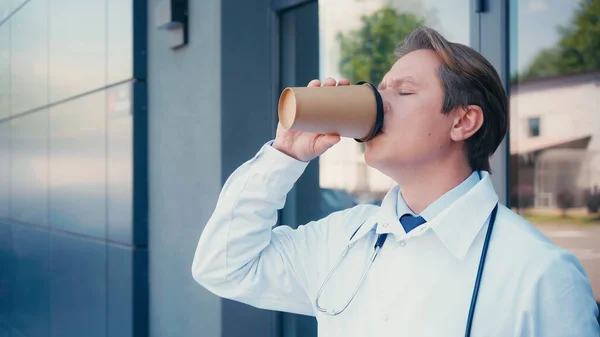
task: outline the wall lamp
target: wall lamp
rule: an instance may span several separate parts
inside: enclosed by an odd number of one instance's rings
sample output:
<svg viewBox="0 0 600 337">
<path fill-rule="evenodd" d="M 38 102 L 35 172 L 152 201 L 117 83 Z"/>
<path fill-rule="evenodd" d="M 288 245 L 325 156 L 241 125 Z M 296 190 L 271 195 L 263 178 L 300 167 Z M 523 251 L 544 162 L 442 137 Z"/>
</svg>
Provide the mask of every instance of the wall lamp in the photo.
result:
<svg viewBox="0 0 600 337">
<path fill-rule="evenodd" d="M 155 17 L 156 27 L 167 32 L 167 40 L 170 48 L 175 49 L 185 46 L 188 42 L 188 0 L 160 0 L 155 7 Z"/>
</svg>

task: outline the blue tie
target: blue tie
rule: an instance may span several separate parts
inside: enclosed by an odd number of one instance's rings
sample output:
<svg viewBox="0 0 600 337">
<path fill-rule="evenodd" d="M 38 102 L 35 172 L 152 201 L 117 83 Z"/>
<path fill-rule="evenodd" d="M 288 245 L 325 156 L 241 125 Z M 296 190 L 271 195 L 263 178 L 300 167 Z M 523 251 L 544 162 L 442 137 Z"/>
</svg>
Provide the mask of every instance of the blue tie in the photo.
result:
<svg viewBox="0 0 600 337">
<path fill-rule="evenodd" d="M 407 234 L 415 228 L 426 222 L 425 219 L 420 216 L 416 217 L 410 214 L 404 214 L 400 219 L 400 221 L 405 230 Z"/>
</svg>

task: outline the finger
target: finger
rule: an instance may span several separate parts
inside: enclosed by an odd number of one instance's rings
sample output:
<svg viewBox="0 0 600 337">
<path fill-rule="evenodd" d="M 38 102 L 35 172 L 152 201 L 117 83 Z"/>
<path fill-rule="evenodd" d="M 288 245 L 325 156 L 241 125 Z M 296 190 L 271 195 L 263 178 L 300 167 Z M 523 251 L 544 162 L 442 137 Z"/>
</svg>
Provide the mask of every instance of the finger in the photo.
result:
<svg viewBox="0 0 600 337">
<path fill-rule="evenodd" d="M 320 80 L 316 79 L 314 79 L 309 82 L 308 87 L 320 87 L 321 85 L 321 84 Z"/>
<path fill-rule="evenodd" d="M 324 86 L 335 86 L 336 84 L 336 80 L 332 78 L 327 78 L 324 82 Z"/>
<path fill-rule="evenodd" d="M 350 85 L 350 80 L 346 78 L 341 78 L 338 82 L 338 86 L 343 85 Z"/>
<path fill-rule="evenodd" d="M 341 139 L 339 135 L 323 135 L 317 139 L 316 142 L 316 146 L 320 151 L 324 151 L 332 147 L 340 141 Z"/>
</svg>

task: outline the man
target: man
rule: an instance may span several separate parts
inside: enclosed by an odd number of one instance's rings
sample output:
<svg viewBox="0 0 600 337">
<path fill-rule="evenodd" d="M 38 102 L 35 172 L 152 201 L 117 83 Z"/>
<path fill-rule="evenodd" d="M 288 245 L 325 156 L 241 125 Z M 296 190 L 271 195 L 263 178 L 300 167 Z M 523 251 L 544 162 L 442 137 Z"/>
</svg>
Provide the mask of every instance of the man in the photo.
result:
<svg viewBox="0 0 600 337">
<path fill-rule="evenodd" d="M 194 279 L 216 295 L 262 308 L 316 316 L 320 336 L 464 336 L 466 331 L 475 336 L 599 336 L 598 310 L 589 282 L 579 261 L 570 253 L 554 245 L 524 219 L 500 204 L 490 180 L 489 156 L 496 150 L 506 133 L 508 116 L 507 98 L 497 73 L 483 57 L 468 47 L 448 42 L 434 30 L 422 28 L 412 33 L 397 49 L 397 60 L 378 87 L 386 106 L 383 132 L 366 144 L 365 159 L 367 163 L 395 180 L 398 184 L 388 192 L 381 206 L 361 205 L 333 214 L 295 229 L 285 226 L 275 227 L 278 209 L 283 207 L 286 196 L 308 163 L 338 142 L 339 136 L 314 134 L 278 128 L 275 140 L 264 145 L 256 156 L 237 169 L 225 183 L 216 208 L 199 241 L 192 268 Z M 308 86 L 349 85 L 348 80 L 327 79 L 323 83 L 314 79 Z M 488 247 L 478 291 L 474 292 L 484 246 Z M 379 253 L 373 262 L 374 246 L 378 241 Z M 470 311 L 473 325 L 467 324 Z"/>
</svg>

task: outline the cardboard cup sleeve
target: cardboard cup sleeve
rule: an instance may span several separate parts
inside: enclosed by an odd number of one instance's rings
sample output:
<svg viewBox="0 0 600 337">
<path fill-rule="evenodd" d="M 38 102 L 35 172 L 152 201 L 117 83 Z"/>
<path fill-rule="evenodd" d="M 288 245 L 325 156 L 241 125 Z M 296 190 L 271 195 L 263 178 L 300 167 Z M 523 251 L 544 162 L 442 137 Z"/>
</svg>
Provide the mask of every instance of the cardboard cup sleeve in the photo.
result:
<svg viewBox="0 0 600 337">
<path fill-rule="evenodd" d="M 370 140 L 380 132 L 383 122 L 383 103 L 380 94 L 372 84 L 360 81 L 357 85 L 343 86 L 301 87 L 288 87 L 281 94 L 278 106 L 278 114 L 281 125 L 287 129 L 323 134 L 335 134 L 345 137 L 353 138 L 359 142 Z"/>
</svg>

